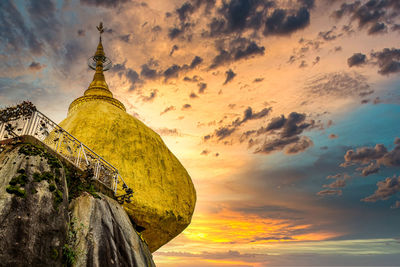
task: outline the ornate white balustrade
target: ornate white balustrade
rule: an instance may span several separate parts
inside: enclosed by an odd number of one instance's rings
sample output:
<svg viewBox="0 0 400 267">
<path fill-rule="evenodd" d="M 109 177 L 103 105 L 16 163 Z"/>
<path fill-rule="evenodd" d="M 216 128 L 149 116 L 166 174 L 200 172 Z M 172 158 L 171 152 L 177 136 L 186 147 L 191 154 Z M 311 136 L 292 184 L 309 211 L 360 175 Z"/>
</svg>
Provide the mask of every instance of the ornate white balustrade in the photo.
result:
<svg viewBox="0 0 400 267">
<path fill-rule="evenodd" d="M 42 113 L 30 102 L 25 101 L 18 105 L 0 110 L 0 141 L 24 135 L 30 135 L 44 143 L 76 166 L 84 170 L 90 168 L 94 170 L 94 178 L 102 183 L 112 190 L 116 197 L 119 185 L 127 193 L 117 197 L 121 201 L 129 202 L 133 192 L 126 184 L 116 168 L 85 145 Z"/>
</svg>

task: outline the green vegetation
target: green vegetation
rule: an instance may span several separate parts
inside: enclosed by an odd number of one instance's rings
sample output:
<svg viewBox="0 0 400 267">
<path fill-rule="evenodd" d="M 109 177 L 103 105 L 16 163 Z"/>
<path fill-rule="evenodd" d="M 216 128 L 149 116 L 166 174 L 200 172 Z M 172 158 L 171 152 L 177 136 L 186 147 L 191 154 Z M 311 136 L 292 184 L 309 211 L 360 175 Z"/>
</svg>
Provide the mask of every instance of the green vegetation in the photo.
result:
<svg viewBox="0 0 400 267">
<path fill-rule="evenodd" d="M 67 267 L 73 266 L 76 260 L 76 253 L 73 248 L 69 245 L 68 244 L 64 244 L 63 249 L 63 260 Z"/>
<path fill-rule="evenodd" d="M 73 266 L 76 261 L 77 256 L 83 252 L 79 250 L 77 250 L 77 236 L 78 232 L 82 232 L 82 231 L 85 227 L 83 223 L 78 223 L 78 219 L 74 216 L 70 221 L 69 226 L 69 230 L 67 236 L 67 242 L 63 247 L 63 260 L 67 267 Z"/>
<path fill-rule="evenodd" d="M 10 194 L 15 194 L 17 196 L 24 198 L 26 197 L 26 193 L 24 189 L 21 189 L 21 188 L 17 186 L 10 185 L 6 187 L 6 191 Z"/>
<path fill-rule="evenodd" d="M 20 187 L 24 187 L 28 180 L 28 178 L 26 174 L 24 169 L 20 169 L 16 172 L 20 174 L 19 175 L 11 179 L 8 186 L 7 186 L 6 190 L 9 194 L 13 194 L 19 197 L 25 198 L 26 197 L 26 193 L 24 189 Z"/>
<path fill-rule="evenodd" d="M 93 171 L 88 169 L 85 173 L 81 174 L 76 171 L 76 169 L 71 167 L 65 166 L 65 168 L 67 184 L 69 191 L 69 201 L 81 195 L 82 192 L 86 192 L 90 193 L 93 197 L 100 199 L 102 198 L 97 194 L 97 193 L 92 182 L 91 183 L 91 179 L 93 176 Z"/>
<path fill-rule="evenodd" d="M 51 253 L 51 258 L 55 260 L 58 258 L 59 254 L 58 250 L 55 248 L 54 247 Z"/>
</svg>

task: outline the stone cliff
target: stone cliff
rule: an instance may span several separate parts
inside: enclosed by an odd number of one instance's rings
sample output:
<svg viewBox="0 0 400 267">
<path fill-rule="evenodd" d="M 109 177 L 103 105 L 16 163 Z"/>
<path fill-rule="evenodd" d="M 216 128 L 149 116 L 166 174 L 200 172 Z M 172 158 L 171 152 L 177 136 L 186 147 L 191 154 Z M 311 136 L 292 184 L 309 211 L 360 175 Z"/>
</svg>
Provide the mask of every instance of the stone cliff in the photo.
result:
<svg viewBox="0 0 400 267">
<path fill-rule="evenodd" d="M 155 266 L 150 252 L 147 245 L 136 231 L 124 209 L 113 199 L 97 191 L 98 186 L 91 182 L 91 173 L 77 168 L 32 137 L 25 136 L 0 146 L 0 266 Z"/>
</svg>

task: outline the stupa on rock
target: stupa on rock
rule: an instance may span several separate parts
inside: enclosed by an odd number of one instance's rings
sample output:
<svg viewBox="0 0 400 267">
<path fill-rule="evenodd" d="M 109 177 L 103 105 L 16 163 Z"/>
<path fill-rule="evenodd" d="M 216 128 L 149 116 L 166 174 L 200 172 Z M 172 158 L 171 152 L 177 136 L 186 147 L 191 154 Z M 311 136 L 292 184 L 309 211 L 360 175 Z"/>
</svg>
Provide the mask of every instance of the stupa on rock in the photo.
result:
<svg viewBox="0 0 400 267">
<path fill-rule="evenodd" d="M 182 232 L 190 224 L 196 201 L 196 192 L 190 177 L 188 173 L 179 161 L 166 146 L 160 136 L 135 117 L 128 114 L 123 104 L 118 100 L 114 98 L 105 80 L 104 72 L 109 67 L 111 62 L 105 55 L 102 43 L 101 34 L 104 30 L 102 24 L 97 28 L 100 32 L 100 39 L 95 54 L 91 59 L 91 66 L 95 71 L 94 77 L 84 95 L 76 99 L 70 104 L 67 117 L 59 125 L 117 168 L 128 186 L 134 190 L 132 202 L 123 204 L 124 208 L 141 233 L 144 239 L 148 244 L 150 251 L 153 252 Z"/>
</svg>

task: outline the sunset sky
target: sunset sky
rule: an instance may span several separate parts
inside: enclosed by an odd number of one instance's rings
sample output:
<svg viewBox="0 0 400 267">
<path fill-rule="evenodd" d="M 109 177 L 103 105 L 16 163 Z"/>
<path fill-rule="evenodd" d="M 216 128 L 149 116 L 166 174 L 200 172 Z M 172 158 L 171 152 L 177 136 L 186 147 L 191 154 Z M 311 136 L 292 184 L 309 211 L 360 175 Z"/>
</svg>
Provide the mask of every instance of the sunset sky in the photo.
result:
<svg viewBox="0 0 400 267">
<path fill-rule="evenodd" d="M 400 0 L 194 0 L 190 1 L 170 0 L 79 0 L 0 0 L 0 103 L 2 107 L 29 99 L 44 113 L 57 122 L 66 117 L 69 104 L 84 93 L 94 75 L 87 65 L 87 59 L 94 54 L 98 40 L 96 26 L 101 20 L 107 29 L 103 36 L 103 43 L 106 54 L 113 62 L 113 67 L 105 75 L 111 91 L 126 107 L 128 112 L 156 131 L 189 172 L 197 190 L 197 204 L 191 224 L 184 232 L 152 255 L 158 267 L 265 266 L 394 266 L 400 263 L 400 53 Z"/>
</svg>

